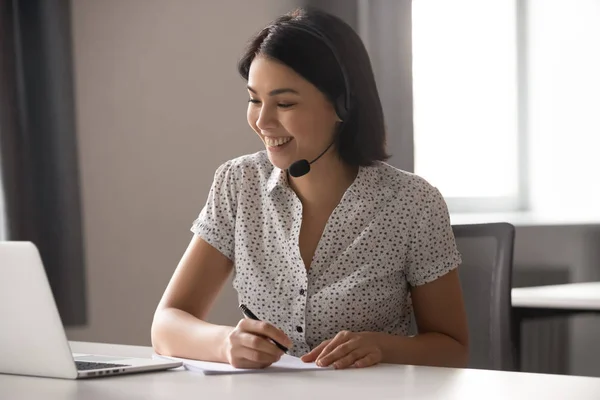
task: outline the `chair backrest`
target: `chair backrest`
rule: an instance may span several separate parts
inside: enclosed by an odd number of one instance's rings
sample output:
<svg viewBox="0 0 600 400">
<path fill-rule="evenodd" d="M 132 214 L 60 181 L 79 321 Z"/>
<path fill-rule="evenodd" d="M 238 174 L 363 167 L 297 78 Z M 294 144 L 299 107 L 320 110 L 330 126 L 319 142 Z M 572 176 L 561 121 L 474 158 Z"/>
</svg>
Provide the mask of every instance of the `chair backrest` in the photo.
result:
<svg viewBox="0 0 600 400">
<path fill-rule="evenodd" d="M 506 223 L 486 223 L 488 224 L 452 225 L 458 249 L 462 256 L 463 261 L 459 269 L 459 273 L 469 326 L 470 355 L 469 368 L 475 368 L 501 370 L 516 370 L 511 319 L 511 298 L 513 255 L 515 230 L 513 225 Z"/>
</svg>

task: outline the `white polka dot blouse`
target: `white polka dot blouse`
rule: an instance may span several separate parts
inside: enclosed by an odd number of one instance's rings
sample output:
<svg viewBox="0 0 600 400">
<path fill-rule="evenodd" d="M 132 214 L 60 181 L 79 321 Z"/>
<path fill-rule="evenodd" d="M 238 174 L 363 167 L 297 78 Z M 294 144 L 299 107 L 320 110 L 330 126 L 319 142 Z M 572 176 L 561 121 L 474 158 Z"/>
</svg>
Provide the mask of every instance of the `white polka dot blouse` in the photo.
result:
<svg viewBox="0 0 600 400">
<path fill-rule="evenodd" d="M 383 162 L 360 168 L 356 177 L 329 218 L 308 271 L 302 260 L 298 244 L 302 215 L 302 203 L 288 184 L 286 172 L 272 165 L 264 151 L 230 160 L 218 167 L 205 205 L 192 225 L 192 231 L 233 261 L 235 267 L 233 284 L 240 303 L 244 303 L 260 318 L 282 329 L 294 342 L 289 353 L 299 357 L 343 330 L 381 332 L 407 336 L 412 312 L 409 288 L 431 282 L 458 266 L 461 260 L 452 231 L 446 204 L 438 190 L 419 176 L 395 168 Z"/>
</svg>

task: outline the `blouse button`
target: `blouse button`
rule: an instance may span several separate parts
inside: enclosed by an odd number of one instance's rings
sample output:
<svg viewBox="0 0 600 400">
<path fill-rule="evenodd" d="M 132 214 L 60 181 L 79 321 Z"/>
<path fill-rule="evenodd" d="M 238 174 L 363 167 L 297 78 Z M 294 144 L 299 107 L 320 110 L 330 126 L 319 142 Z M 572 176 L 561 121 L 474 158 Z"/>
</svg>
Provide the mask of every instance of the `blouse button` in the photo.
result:
<svg viewBox="0 0 600 400">
<path fill-rule="evenodd" d="M 300 295 L 305 295 L 305 290 L 304 289 L 300 289 Z"/>
<path fill-rule="evenodd" d="M 296 328 L 297 332 L 301 333 L 303 332 L 303 328 L 301 326 L 297 326 Z"/>
</svg>

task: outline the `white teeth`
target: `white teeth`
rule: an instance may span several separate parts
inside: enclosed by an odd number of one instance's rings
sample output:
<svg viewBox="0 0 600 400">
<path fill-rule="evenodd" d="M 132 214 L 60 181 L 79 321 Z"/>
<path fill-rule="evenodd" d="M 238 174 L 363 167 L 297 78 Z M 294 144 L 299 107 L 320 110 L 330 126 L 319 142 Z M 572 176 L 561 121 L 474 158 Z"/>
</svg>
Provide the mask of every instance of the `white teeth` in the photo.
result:
<svg viewBox="0 0 600 400">
<path fill-rule="evenodd" d="M 276 138 L 264 137 L 265 142 L 268 146 L 273 147 L 279 146 L 284 144 L 290 141 L 291 139 L 290 137 L 278 138 Z"/>
</svg>

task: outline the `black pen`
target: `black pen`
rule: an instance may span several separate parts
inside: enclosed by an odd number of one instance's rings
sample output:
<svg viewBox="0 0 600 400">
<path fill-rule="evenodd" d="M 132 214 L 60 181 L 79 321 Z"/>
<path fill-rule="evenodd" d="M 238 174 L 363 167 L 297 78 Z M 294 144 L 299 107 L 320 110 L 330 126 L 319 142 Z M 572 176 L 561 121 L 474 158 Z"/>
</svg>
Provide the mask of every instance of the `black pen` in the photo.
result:
<svg viewBox="0 0 600 400">
<path fill-rule="evenodd" d="M 260 321 L 260 319 L 251 311 L 243 304 L 242 303 L 239 307 L 244 315 L 248 318 L 258 321 Z M 288 348 L 287 348 L 276 341 L 271 339 L 274 344 L 285 353 L 289 352 L 288 351 Z"/>
</svg>

